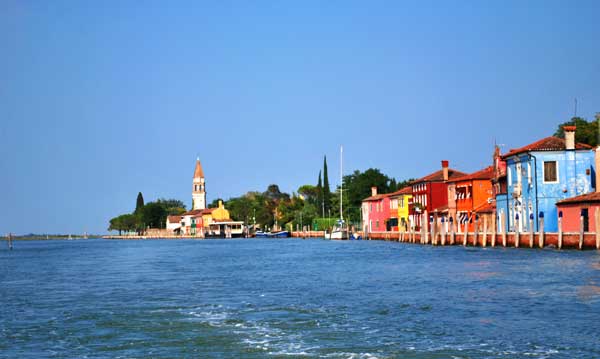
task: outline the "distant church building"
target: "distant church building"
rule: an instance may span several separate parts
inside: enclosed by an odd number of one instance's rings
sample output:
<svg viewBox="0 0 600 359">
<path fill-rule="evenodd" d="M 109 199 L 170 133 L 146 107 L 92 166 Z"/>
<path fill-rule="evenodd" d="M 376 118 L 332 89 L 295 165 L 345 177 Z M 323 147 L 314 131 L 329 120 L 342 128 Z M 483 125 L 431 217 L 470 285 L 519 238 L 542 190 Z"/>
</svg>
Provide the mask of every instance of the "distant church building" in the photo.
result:
<svg viewBox="0 0 600 359">
<path fill-rule="evenodd" d="M 193 179 L 192 202 L 192 210 L 202 210 L 206 209 L 206 196 L 205 179 L 202 167 L 199 158 L 197 158 Z"/>
</svg>

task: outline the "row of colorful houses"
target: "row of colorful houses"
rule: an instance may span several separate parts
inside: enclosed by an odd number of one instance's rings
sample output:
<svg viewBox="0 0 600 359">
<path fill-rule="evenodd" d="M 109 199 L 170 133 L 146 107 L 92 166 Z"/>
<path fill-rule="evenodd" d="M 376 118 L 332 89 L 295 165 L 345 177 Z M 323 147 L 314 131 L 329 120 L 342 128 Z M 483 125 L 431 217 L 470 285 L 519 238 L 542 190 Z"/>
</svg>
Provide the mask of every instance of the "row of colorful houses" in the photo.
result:
<svg viewBox="0 0 600 359">
<path fill-rule="evenodd" d="M 548 137 L 502 154 L 498 146 L 494 148 L 492 165 L 470 174 L 451 168 L 447 160 L 441 161 L 441 169 L 416 180 L 407 187 L 392 193 L 378 194 L 376 186 L 372 188 L 372 195 L 362 201 L 362 228 L 364 232 L 372 232 L 421 230 L 424 224 L 451 227 L 460 232 L 474 232 L 476 224 L 502 232 L 519 232 L 540 231 L 542 222 L 545 232 L 558 232 L 559 218 L 564 231 L 579 231 L 582 224 L 585 231 L 595 231 L 593 218 L 596 208 L 600 208 L 600 196 L 596 169 L 600 164 L 600 148 L 595 149 L 588 145 L 575 142 L 576 126 L 563 126 L 565 138 Z"/>
</svg>

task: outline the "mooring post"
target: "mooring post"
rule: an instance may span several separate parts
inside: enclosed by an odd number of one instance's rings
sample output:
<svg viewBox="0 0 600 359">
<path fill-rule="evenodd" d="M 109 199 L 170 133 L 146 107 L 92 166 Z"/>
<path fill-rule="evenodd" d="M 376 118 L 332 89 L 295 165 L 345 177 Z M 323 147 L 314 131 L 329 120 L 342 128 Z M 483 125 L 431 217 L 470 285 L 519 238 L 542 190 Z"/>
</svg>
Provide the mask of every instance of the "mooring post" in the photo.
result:
<svg viewBox="0 0 600 359">
<path fill-rule="evenodd" d="M 494 247 L 495 247 L 496 242 L 496 238 L 497 226 L 496 228 L 497 223 L 496 221 L 497 215 L 495 211 L 493 212 L 492 223 L 492 231 L 491 246 Z"/>
<path fill-rule="evenodd" d="M 515 216 L 515 247 L 518 248 L 519 246 L 520 239 L 519 226 L 519 216 L 518 212 Z"/>
<path fill-rule="evenodd" d="M 505 216 L 504 212 L 501 212 L 500 218 L 501 222 L 500 224 L 502 235 L 502 241 L 503 247 L 506 247 L 507 236 L 506 231 L 507 233 L 507 230 L 505 226 Z"/>
<path fill-rule="evenodd" d="M 600 250 L 600 209 L 598 206 L 595 210 L 595 231 L 596 245 L 596 249 L 599 250 Z"/>
<path fill-rule="evenodd" d="M 477 246 L 478 242 L 479 228 L 479 215 L 477 214 L 475 215 L 474 228 L 474 233 L 473 246 Z"/>
<path fill-rule="evenodd" d="M 442 216 L 441 219 L 441 245 L 444 246 L 445 246 L 446 236 L 446 224 L 445 217 Z"/>
<path fill-rule="evenodd" d="M 529 223 L 530 231 L 529 236 L 530 234 L 530 239 L 529 244 L 530 248 L 533 248 L 534 240 L 534 223 L 533 221 L 534 217 L 533 213 L 530 213 L 529 220 L 530 218 L 530 225 Z"/>
<path fill-rule="evenodd" d="M 562 223 L 563 212 L 561 211 L 559 211 L 558 226 L 558 249 L 561 249 L 562 247 L 563 238 Z"/>
<path fill-rule="evenodd" d="M 545 243 L 544 244 L 545 240 L 544 217 L 544 213 L 542 210 L 539 214 L 539 227 L 540 225 L 539 232 L 539 248 L 543 248 Z"/>
<path fill-rule="evenodd" d="M 487 215 L 483 217 L 483 231 L 482 246 L 485 247 L 487 246 Z"/>
<path fill-rule="evenodd" d="M 584 209 L 581 209 L 580 220 L 579 242 L 579 247 L 580 251 L 583 247 L 584 235 Z"/>
<path fill-rule="evenodd" d="M 12 250 L 13 249 L 12 238 L 12 233 L 9 233 L 8 236 L 8 242 L 9 250 Z"/>
<path fill-rule="evenodd" d="M 449 219 L 449 224 L 451 232 L 450 243 L 452 245 L 454 245 L 455 237 L 455 230 L 453 217 L 450 216 Z"/>
<path fill-rule="evenodd" d="M 468 230 L 468 222 L 466 222 L 464 226 L 463 233 L 463 246 L 467 246 Z"/>
</svg>

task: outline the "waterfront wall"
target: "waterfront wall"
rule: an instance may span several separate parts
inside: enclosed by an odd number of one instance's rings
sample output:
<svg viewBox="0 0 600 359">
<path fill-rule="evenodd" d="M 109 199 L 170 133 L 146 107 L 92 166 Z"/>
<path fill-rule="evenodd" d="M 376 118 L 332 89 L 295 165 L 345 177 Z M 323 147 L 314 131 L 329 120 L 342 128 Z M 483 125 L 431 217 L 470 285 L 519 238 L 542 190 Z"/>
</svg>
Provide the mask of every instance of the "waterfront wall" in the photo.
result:
<svg viewBox="0 0 600 359">
<path fill-rule="evenodd" d="M 435 245 L 456 245 L 490 247 L 500 246 L 505 247 L 536 248 L 553 247 L 563 249 L 595 249 L 600 250 L 600 233 L 591 232 L 581 233 L 572 232 L 554 233 L 535 232 L 535 233 L 526 232 L 522 233 L 513 232 L 505 233 L 484 233 L 480 232 L 436 234 L 417 232 L 371 232 L 363 239 L 395 241 L 409 243 Z"/>
</svg>

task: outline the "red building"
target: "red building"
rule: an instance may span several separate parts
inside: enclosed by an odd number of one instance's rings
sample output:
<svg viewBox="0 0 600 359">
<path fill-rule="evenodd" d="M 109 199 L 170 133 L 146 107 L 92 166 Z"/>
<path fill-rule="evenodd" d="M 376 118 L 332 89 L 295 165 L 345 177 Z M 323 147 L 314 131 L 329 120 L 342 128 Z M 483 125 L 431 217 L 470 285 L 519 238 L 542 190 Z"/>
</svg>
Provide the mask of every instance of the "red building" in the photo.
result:
<svg viewBox="0 0 600 359">
<path fill-rule="evenodd" d="M 440 214 L 447 213 L 448 207 L 448 181 L 466 175 L 465 173 L 449 168 L 449 162 L 443 159 L 442 164 L 442 169 L 412 182 L 412 190 L 413 196 L 410 211 L 411 224 L 415 227 L 415 230 L 420 230 L 421 226 L 421 214 L 426 213 L 429 215 L 436 213 Z"/>
<path fill-rule="evenodd" d="M 377 194 L 377 187 L 371 187 L 372 195 L 362 201 L 363 223 L 363 230 L 366 232 L 379 232 L 388 230 L 387 227 L 387 222 L 390 218 L 390 194 Z"/>
<path fill-rule="evenodd" d="M 565 232 L 579 232 L 581 224 L 581 217 L 583 217 L 584 232 L 596 232 L 595 219 L 595 211 L 600 209 L 600 192 L 594 192 L 562 200 L 556 203 L 559 218 L 562 214 L 562 230 Z"/>
</svg>

